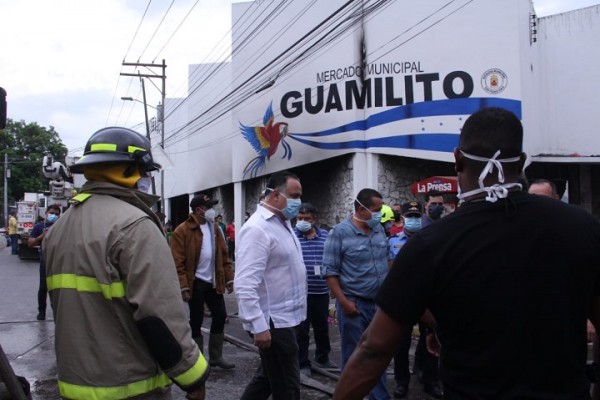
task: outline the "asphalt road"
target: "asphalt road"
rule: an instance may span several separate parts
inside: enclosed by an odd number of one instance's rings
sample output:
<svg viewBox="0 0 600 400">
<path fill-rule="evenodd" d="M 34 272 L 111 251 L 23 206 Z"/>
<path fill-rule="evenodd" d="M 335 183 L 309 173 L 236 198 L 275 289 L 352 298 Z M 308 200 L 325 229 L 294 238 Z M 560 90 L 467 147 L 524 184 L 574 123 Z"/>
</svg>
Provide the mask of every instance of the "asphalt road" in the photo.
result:
<svg viewBox="0 0 600 400">
<path fill-rule="evenodd" d="M 47 400 L 59 399 L 56 382 L 56 361 L 54 351 L 54 328 L 50 306 L 48 308 L 46 321 L 37 321 L 37 292 L 39 280 L 37 261 L 19 260 L 17 256 L 10 255 L 10 248 L 5 248 L 5 241 L 0 239 L 0 343 L 15 373 L 24 377 L 30 382 L 32 390 L 32 399 Z M 207 399 L 216 399 L 220 400 L 239 399 L 246 385 L 253 375 L 259 362 L 258 354 L 228 342 L 224 346 L 224 357 L 236 364 L 236 368 L 228 371 L 214 368 L 207 383 Z M 237 306 L 234 295 L 226 295 L 226 304 L 230 318 L 224 332 L 250 344 L 251 342 L 236 316 Z M 332 349 L 331 360 L 339 364 L 339 353 L 340 347 L 338 326 L 330 325 L 330 332 Z M 413 376 L 407 400 L 425 400 L 431 398 L 422 393 L 422 385 Z M 331 398 L 325 393 L 303 385 L 301 397 L 304 400 L 322 400 Z M 334 380 L 313 372 L 313 379 L 332 390 L 336 384 Z M 185 393 L 174 386 L 172 395 L 175 400 L 185 399 Z M 388 383 L 391 394 L 395 388 L 391 366 L 388 370 Z M 0 387 L 0 400 L 9 398 L 5 389 Z M 205 318 L 204 326 L 208 328 L 210 324 L 210 318 Z M 311 357 L 314 351 L 314 343 L 311 343 Z M 414 339 L 411 354 L 414 354 Z"/>
</svg>

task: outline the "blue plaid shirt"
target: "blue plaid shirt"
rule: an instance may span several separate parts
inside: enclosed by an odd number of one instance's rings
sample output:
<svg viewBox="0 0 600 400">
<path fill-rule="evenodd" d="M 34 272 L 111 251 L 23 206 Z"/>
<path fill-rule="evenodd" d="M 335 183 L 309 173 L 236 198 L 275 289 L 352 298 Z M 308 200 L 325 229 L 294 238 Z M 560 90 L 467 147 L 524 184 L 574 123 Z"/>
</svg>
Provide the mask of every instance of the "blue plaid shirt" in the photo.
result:
<svg viewBox="0 0 600 400">
<path fill-rule="evenodd" d="M 330 232 L 325 244 L 322 271 L 323 276 L 338 276 L 341 288 L 345 295 L 352 295 L 372 300 L 375 296 L 383 282 L 388 272 L 388 241 L 383 228 L 379 225 L 367 235 L 362 231 L 353 225 L 350 217 L 334 227 Z"/>
<path fill-rule="evenodd" d="M 306 238 L 303 233 L 296 228 L 294 229 L 302 248 L 302 252 L 307 274 L 308 294 L 327 294 L 329 291 L 326 281 L 322 276 L 321 268 L 323 257 L 324 246 L 328 233 L 326 230 L 316 227 L 316 236 L 311 239 Z M 318 267 L 318 273 L 315 273 L 315 267 Z"/>
</svg>

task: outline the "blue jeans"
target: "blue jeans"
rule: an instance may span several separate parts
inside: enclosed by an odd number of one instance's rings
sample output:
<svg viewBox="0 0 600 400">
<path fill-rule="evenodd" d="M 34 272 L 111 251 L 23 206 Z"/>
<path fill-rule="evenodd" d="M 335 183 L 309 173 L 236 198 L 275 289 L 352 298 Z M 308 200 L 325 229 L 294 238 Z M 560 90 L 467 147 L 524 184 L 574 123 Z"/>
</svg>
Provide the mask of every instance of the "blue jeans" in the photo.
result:
<svg viewBox="0 0 600 400">
<path fill-rule="evenodd" d="M 364 332 L 372 320 L 377 308 L 375 302 L 350 296 L 345 296 L 350 300 L 355 302 L 360 313 L 358 316 L 346 316 L 338 300 L 336 303 L 336 307 L 341 339 L 341 354 L 342 358 L 341 362 L 342 370 L 349 359 Z M 389 400 L 390 396 L 387 390 L 387 377 L 385 371 L 381 376 L 380 380 L 370 393 L 369 398 L 373 400 Z"/>
<path fill-rule="evenodd" d="M 21 237 L 17 234 L 12 234 L 14 235 L 10 235 L 11 243 L 11 248 L 13 256 L 18 254 L 19 239 Z"/>
</svg>

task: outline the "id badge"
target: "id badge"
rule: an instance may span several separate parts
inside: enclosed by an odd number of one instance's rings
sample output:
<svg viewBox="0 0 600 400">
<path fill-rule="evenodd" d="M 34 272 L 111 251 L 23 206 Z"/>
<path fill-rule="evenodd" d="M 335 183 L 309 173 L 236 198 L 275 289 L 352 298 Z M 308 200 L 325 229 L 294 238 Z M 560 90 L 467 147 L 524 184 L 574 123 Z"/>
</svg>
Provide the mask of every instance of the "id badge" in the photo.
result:
<svg viewBox="0 0 600 400">
<path fill-rule="evenodd" d="M 315 265 L 314 268 L 314 274 L 320 276 L 321 274 L 321 269 L 320 265 Z"/>
</svg>

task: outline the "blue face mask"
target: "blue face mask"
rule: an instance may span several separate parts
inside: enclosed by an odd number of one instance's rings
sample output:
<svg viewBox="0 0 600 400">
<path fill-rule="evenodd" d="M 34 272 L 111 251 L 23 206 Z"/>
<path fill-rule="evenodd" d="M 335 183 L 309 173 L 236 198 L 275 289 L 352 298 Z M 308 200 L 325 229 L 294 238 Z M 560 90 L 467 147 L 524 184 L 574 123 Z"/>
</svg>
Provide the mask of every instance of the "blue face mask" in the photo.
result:
<svg viewBox="0 0 600 400">
<path fill-rule="evenodd" d="M 355 201 L 371 213 L 371 217 L 368 221 L 364 221 L 359 219 L 355 217 L 355 219 L 360 220 L 358 221 L 366 222 L 371 229 L 375 229 L 380 223 L 382 217 L 382 213 L 380 211 L 376 212 L 372 211 L 367 207 L 364 205 L 356 198 Z"/>
<path fill-rule="evenodd" d="M 303 220 L 299 221 L 297 221 L 296 226 L 296 227 L 299 231 L 304 233 L 309 231 L 312 227 L 312 225 L 310 222 Z"/>
<path fill-rule="evenodd" d="M 422 222 L 421 218 L 413 217 L 405 217 L 404 220 L 404 228 L 405 230 L 413 233 L 418 231 L 420 230 L 422 226 Z"/>
<path fill-rule="evenodd" d="M 369 227 L 372 229 L 379 225 L 382 217 L 382 213 L 380 212 L 372 212 L 371 210 L 371 218 L 368 222 Z"/>
<path fill-rule="evenodd" d="M 280 192 L 281 195 L 287 200 L 287 204 L 286 208 L 280 210 L 284 217 L 288 220 L 295 218 L 299 211 L 302 203 L 300 199 L 291 199 L 286 196 L 282 193 Z"/>
<path fill-rule="evenodd" d="M 51 224 L 55 223 L 58 219 L 59 218 L 58 215 L 53 214 L 49 214 L 46 219 L 47 223 L 50 224 Z"/>
</svg>

